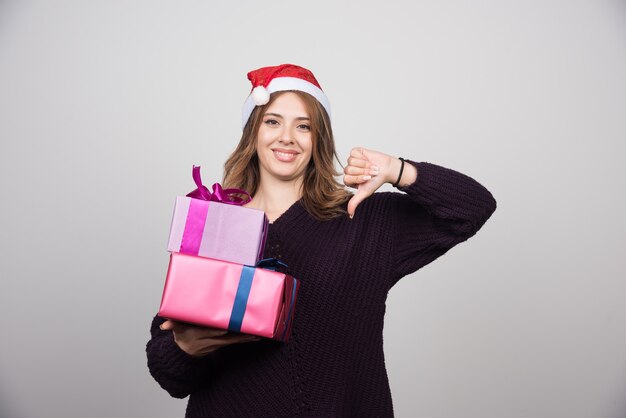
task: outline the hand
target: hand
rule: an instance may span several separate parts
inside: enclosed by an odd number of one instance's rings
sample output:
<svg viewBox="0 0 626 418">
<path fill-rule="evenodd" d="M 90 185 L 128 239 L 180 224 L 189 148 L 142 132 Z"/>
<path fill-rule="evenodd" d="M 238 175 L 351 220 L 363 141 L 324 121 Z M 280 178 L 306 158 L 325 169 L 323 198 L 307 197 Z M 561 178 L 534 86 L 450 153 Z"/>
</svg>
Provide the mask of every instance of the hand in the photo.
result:
<svg viewBox="0 0 626 418">
<path fill-rule="evenodd" d="M 260 338 L 252 335 L 229 333 L 228 331 L 214 328 L 197 326 L 180 323 L 171 320 L 167 320 L 160 325 L 161 330 L 170 330 L 173 332 L 174 340 L 181 349 L 192 356 L 202 356 L 210 353 L 220 348 L 231 344 L 248 342 L 261 340 Z"/>
<path fill-rule="evenodd" d="M 344 184 L 349 187 L 354 187 L 358 189 L 349 202 L 347 210 L 351 219 L 353 217 L 357 206 L 385 183 L 395 183 L 397 179 L 400 169 L 402 163 L 399 159 L 376 151 L 368 150 L 360 147 L 358 148 L 353 148 L 348 159 L 348 163 L 344 170 Z M 407 185 L 412 183 L 417 178 L 417 172 L 415 168 L 409 164 L 405 165 L 400 185 Z"/>
</svg>

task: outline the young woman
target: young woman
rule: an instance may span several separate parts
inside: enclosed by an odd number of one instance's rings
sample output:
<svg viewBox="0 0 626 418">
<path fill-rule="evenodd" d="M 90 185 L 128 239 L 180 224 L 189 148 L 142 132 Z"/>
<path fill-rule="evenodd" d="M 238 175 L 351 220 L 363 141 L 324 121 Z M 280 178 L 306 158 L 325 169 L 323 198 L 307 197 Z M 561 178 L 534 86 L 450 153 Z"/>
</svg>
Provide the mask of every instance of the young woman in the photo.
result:
<svg viewBox="0 0 626 418">
<path fill-rule="evenodd" d="M 302 281 L 290 340 L 287 344 L 219 330 L 187 325 L 155 317 L 151 329 L 152 337 L 147 346 L 149 370 L 158 383 L 174 397 L 189 397 L 187 417 L 393 417 L 393 406 L 384 362 L 383 331 L 386 296 L 396 281 L 426 265 L 475 234 L 497 208 L 491 193 L 469 176 L 434 164 L 405 160 L 364 148 L 353 148 L 344 170 L 344 184 L 357 189 L 353 195 L 335 180 L 335 151 L 328 101 L 311 71 L 289 64 L 258 69 L 247 74 L 254 88 L 244 107 L 243 134 L 238 146 L 225 164 L 224 186 L 245 189 L 254 197 L 248 206 L 263 210 L 271 220 L 264 256 L 277 258 L 288 264 L 288 273 Z M 374 192 L 386 182 L 405 192 Z"/>
</svg>

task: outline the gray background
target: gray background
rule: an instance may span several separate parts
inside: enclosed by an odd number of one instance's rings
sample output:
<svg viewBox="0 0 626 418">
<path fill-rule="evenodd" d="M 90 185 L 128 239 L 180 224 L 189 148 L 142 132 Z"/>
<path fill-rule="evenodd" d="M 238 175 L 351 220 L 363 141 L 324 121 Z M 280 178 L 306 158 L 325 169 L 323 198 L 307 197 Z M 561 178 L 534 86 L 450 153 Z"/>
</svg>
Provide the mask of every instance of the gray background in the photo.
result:
<svg viewBox="0 0 626 418">
<path fill-rule="evenodd" d="M 174 197 L 192 190 L 191 164 L 201 164 L 206 183 L 221 179 L 222 164 L 239 139 L 241 106 L 250 88 L 246 71 L 290 61 L 312 69 L 330 98 L 339 153 L 344 161 L 353 146 L 362 146 L 452 168 L 474 177 L 494 193 L 499 209 L 477 235 L 422 270 L 403 279 L 389 294 L 385 331 L 386 359 L 397 416 L 439 418 L 616 418 L 626 416 L 625 192 L 626 86 L 626 3 L 615 0 L 384 2 L 235 2 L 218 4 L 196 1 L 5 1 L 0 2 L 0 310 L 3 334 L 0 346 L 0 416 L 5 417 L 181 417 L 187 401 L 171 399 L 149 376 L 144 351 L 150 320 L 158 308 L 168 259 L 165 249 Z"/>
</svg>

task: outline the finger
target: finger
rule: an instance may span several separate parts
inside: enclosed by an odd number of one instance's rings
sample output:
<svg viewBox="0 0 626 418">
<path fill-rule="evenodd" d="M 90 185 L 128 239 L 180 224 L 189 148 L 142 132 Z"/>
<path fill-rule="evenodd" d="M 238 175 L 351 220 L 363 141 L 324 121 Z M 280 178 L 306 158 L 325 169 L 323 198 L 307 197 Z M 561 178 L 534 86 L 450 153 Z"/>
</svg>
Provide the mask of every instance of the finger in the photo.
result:
<svg viewBox="0 0 626 418">
<path fill-rule="evenodd" d="M 175 339 L 183 336 L 183 334 L 190 336 L 194 338 L 210 338 L 223 336 L 230 331 L 212 327 L 208 327 L 172 321 L 173 320 L 168 320 L 169 324 L 164 328 L 160 328 L 166 330 L 171 330 L 174 334 Z"/>
<path fill-rule="evenodd" d="M 368 168 L 362 168 L 351 166 L 346 166 L 344 169 L 344 174 L 352 175 L 355 176 L 362 175 L 366 175 L 375 176 L 379 174 L 379 170 L 377 166 L 371 166 Z"/>
<path fill-rule="evenodd" d="M 357 148 L 353 148 L 350 153 L 350 156 L 353 157 L 360 159 L 367 160 L 366 156 L 365 158 L 364 148 L 360 147 L 355 147 Z"/>
<path fill-rule="evenodd" d="M 195 325 L 175 323 L 173 330 L 174 333 L 178 335 L 187 334 L 189 339 L 189 337 L 198 339 L 219 337 L 229 333 L 229 331 L 227 330 L 211 327 Z"/>
<path fill-rule="evenodd" d="M 361 192 L 357 191 L 353 196 L 348 203 L 348 205 L 347 210 L 350 217 L 351 218 L 353 218 L 357 207 L 363 200 L 369 196 L 369 194 L 365 192 Z"/>
<path fill-rule="evenodd" d="M 344 184 L 349 187 L 354 187 L 367 182 L 367 181 L 371 180 L 372 176 L 366 175 L 352 176 L 354 175 L 344 175 L 343 180 L 344 180 Z"/>
<path fill-rule="evenodd" d="M 347 161 L 348 165 L 362 168 L 366 168 L 369 167 L 370 163 L 366 160 L 361 158 L 354 157 L 350 156 Z"/>
<path fill-rule="evenodd" d="M 212 338 L 224 336 L 228 334 L 230 332 L 227 330 L 218 329 L 210 328 L 201 328 L 197 331 L 199 335 L 200 333 L 200 338 Z"/>
<path fill-rule="evenodd" d="M 369 174 L 369 169 L 365 168 L 362 168 L 354 166 L 346 166 L 344 169 L 344 174 L 352 175 L 356 176 L 361 175 L 365 175 Z"/>
<path fill-rule="evenodd" d="M 240 342 L 248 342 L 257 341 L 261 340 L 261 337 L 254 335 L 242 335 L 240 336 L 241 338 L 237 341 Z"/>
<path fill-rule="evenodd" d="M 216 345 L 228 345 L 232 344 L 256 341 L 260 340 L 260 337 L 251 335 L 247 335 L 237 334 L 230 333 L 230 334 L 218 338 L 214 338 L 213 341 Z"/>
</svg>

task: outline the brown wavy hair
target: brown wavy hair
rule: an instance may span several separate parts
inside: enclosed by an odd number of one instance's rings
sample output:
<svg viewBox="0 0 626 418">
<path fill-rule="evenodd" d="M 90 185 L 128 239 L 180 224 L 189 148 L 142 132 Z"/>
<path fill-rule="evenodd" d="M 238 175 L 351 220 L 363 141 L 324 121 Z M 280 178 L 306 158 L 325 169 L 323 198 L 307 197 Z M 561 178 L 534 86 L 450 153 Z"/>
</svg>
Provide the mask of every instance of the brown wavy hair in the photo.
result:
<svg viewBox="0 0 626 418">
<path fill-rule="evenodd" d="M 353 196 L 333 177 L 339 175 L 334 165 L 333 157 L 340 163 L 336 150 L 329 116 L 321 104 L 312 96 L 303 92 L 289 90 L 303 100 L 310 117 L 312 144 L 312 157 L 304 173 L 304 178 L 300 192 L 303 206 L 313 217 L 319 220 L 326 220 L 347 214 L 344 204 Z M 264 113 L 274 100 L 286 91 L 271 93 L 269 102 L 262 106 L 257 106 L 253 111 L 243 131 L 239 144 L 226 161 L 224 167 L 223 183 L 225 188 L 239 188 L 245 190 L 254 197 L 260 181 L 260 174 L 258 158 L 256 151 L 257 137 Z"/>
</svg>

